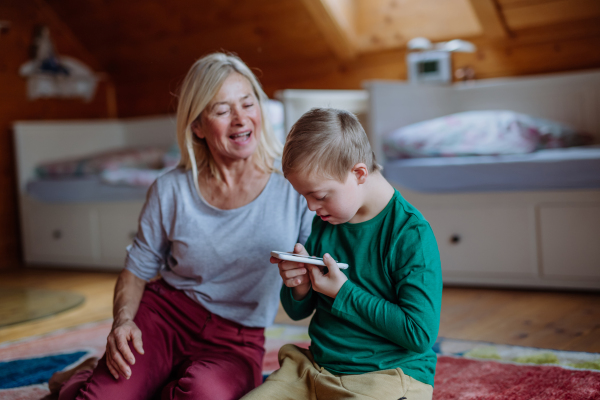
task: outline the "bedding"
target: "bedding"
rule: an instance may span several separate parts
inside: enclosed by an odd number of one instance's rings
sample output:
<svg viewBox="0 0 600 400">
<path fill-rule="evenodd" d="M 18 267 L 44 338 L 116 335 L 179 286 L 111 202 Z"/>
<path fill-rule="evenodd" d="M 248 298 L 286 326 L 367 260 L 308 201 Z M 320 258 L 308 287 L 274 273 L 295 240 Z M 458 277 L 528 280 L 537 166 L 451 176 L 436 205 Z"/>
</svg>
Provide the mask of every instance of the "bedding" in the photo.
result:
<svg viewBox="0 0 600 400">
<path fill-rule="evenodd" d="M 157 147 L 149 147 L 118 149 L 90 155 L 84 157 L 41 164 L 36 169 L 37 178 L 27 183 L 26 189 L 29 195 L 39 201 L 52 203 L 96 202 L 119 201 L 144 201 L 147 190 L 157 177 L 176 166 L 179 161 L 179 149 L 175 143 L 168 149 Z"/>
<path fill-rule="evenodd" d="M 438 193 L 535 190 L 575 189 L 600 188 L 600 145 L 558 149 L 546 149 L 527 154 L 520 154 L 493 156 L 449 157 L 416 158 L 390 161 L 385 164 L 383 174 L 392 182 L 408 189 L 421 192 Z"/>
<path fill-rule="evenodd" d="M 117 149 L 89 155 L 72 159 L 62 160 L 44 163 L 36 167 L 36 174 L 38 178 L 81 177 L 94 175 L 106 170 L 130 167 L 147 168 L 161 168 L 164 163 L 164 158 L 166 154 L 166 149 L 152 146 L 148 147 Z"/>
<path fill-rule="evenodd" d="M 38 179 L 28 182 L 26 188 L 28 195 L 37 200 L 48 203 L 66 203 L 89 202 L 132 201 L 144 201 L 148 188 L 144 186 L 109 185 L 103 182 L 99 176 L 88 176 L 86 177 L 78 177 L 47 179 Z"/>
<path fill-rule="evenodd" d="M 543 149 L 567 147 L 591 143 L 591 137 L 560 123 L 511 111 L 472 111 L 453 114 L 409 125 L 395 130 L 385 137 L 383 146 L 385 155 L 389 159 L 425 157 L 474 156 L 483 155 L 524 154 Z"/>
<path fill-rule="evenodd" d="M 70 159 L 65 159 L 42 163 L 35 168 L 36 178 L 27 183 L 26 190 L 32 197 L 45 202 L 91 202 L 143 200 L 150 185 L 161 175 L 175 167 L 179 163 L 180 155 L 178 145 L 174 142 L 169 148 L 156 146 L 152 146 L 114 149 Z M 270 99 L 267 103 L 267 111 L 274 133 L 281 141 L 285 140 L 283 103 Z"/>
</svg>

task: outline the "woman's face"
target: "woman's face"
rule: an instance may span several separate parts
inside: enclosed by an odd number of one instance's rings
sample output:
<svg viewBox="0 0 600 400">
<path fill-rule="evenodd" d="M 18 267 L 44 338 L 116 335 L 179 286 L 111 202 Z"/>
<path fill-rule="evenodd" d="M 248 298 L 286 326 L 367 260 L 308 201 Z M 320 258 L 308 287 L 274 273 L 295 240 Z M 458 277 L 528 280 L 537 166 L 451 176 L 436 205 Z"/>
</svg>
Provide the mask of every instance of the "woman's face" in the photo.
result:
<svg viewBox="0 0 600 400">
<path fill-rule="evenodd" d="M 217 93 L 201 114 L 199 123 L 194 123 L 192 130 L 197 137 L 205 139 L 212 154 L 216 160 L 231 161 L 249 158 L 254 153 L 260 140 L 262 121 L 260 105 L 255 95 L 250 82 L 243 75 L 234 72 L 228 76 Z"/>
</svg>

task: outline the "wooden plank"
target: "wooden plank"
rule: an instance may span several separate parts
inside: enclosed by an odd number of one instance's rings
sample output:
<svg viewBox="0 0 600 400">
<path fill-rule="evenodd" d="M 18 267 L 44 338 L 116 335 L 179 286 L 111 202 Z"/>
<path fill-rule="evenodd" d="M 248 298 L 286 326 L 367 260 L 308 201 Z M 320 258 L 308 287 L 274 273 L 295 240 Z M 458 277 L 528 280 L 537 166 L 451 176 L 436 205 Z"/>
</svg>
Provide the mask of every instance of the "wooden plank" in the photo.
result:
<svg viewBox="0 0 600 400">
<path fill-rule="evenodd" d="M 88 50 L 73 33 L 69 27 L 63 22 L 49 5 L 43 0 L 34 0 L 34 3 L 41 15 L 56 28 L 60 30 L 61 34 L 65 36 L 83 57 L 85 62 L 89 63 L 92 69 L 101 69 L 101 65 L 93 54 L 88 51 Z"/>
<path fill-rule="evenodd" d="M 329 4 L 324 0 L 302 0 L 307 9 L 318 27 L 329 46 L 338 59 L 343 60 L 352 60 L 356 55 L 356 50 L 354 44 L 349 36 L 349 32 L 344 28 L 337 18 Z"/>
<path fill-rule="evenodd" d="M 403 48 L 407 41 L 415 37 L 425 37 L 434 42 L 459 38 L 464 38 L 482 35 L 482 29 L 475 13 L 468 0 L 421 0 L 415 1 L 399 0 L 356 0 L 356 45 L 359 53 Z"/>
<path fill-rule="evenodd" d="M 86 298 L 83 304 L 70 310 L 48 317 L 6 327 L 0 328 L 0 342 L 10 341 L 32 336 L 45 334 L 55 330 L 73 327 L 82 324 L 112 318 L 112 296 L 117 274 L 113 273 L 47 270 L 39 269 L 23 268 L 19 270 L 0 272 L 2 285 L 20 289 L 25 287 L 73 291 L 82 295 Z"/>
<path fill-rule="evenodd" d="M 521 44 L 544 43 L 558 41 L 562 41 L 570 39 L 579 39 L 585 41 L 600 36 L 600 22 L 597 17 L 590 19 L 566 22 L 555 24 L 529 28 L 519 30 L 514 33 L 514 42 Z"/>
<path fill-rule="evenodd" d="M 499 7 L 495 0 L 469 0 L 478 18 L 486 36 L 493 39 L 510 37 L 510 32 L 507 27 Z"/>
<path fill-rule="evenodd" d="M 600 18 L 600 1 L 596 0 L 559 0 L 541 3 L 525 4 L 518 6 L 510 7 L 503 10 L 504 16 L 508 27 L 512 30 L 518 30 L 565 22 L 581 20 L 592 18 Z"/>
<path fill-rule="evenodd" d="M 538 43 L 522 43 L 518 40 L 511 43 L 506 43 L 501 46 L 479 41 L 474 41 L 478 48 L 477 53 L 457 53 L 452 56 L 454 69 L 469 66 L 475 70 L 477 79 L 537 74 L 584 69 L 600 68 L 600 52 L 590 51 L 600 46 L 600 36 L 586 38 L 576 38 Z"/>
<path fill-rule="evenodd" d="M 503 10 L 506 8 L 523 6 L 524 5 L 531 5 L 535 4 L 546 3 L 549 1 L 554 1 L 552 0 L 496 0 L 499 5 Z"/>
</svg>

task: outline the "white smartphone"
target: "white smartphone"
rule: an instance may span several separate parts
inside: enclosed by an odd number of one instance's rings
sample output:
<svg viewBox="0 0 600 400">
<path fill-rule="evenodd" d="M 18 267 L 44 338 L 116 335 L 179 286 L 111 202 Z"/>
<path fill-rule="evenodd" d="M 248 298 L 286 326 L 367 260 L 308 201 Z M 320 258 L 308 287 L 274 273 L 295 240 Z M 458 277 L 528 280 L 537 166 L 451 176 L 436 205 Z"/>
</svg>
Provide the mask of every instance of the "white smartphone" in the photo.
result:
<svg viewBox="0 0 600 400">
<path fill-rule="evenodd" d="M 304 263 L 322 266 L 326 266 L 322 258 L 312 256 L 308 256 L 286 252 L 272 251 L 270 256 L 283 260 Z M 346 269 L 349 267 L 348 264 L 342 263 L 335 261 L 340 269 Z"/>
</svg>

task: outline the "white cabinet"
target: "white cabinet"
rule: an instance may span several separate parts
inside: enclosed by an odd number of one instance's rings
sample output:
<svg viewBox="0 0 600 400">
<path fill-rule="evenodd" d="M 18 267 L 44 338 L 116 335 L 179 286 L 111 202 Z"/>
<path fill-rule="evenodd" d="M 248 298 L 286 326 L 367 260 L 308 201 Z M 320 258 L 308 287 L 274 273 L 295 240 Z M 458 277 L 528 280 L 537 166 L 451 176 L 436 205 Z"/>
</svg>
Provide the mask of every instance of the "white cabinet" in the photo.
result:
<svg viewBox="0 0 600 400">
<path fill-rule="evenodd" d="M 539 216 L 541 255 L 544 276 L 565 279 L 600 280 L 600 203 L 598 204 L 562 204 L 542 205 L 539 209 Z"/>
<path fill-rule="evenodd" d="M 126 255 L 126 247 L 132 242 L 137 230 L 139 215 L 144 203 L 136 201 L 129 202 L 60 204 L 43 203 L 26 197 L 22 203 L 22 216 L 24 256 L 26 263 L 41 266 L 58 266 L 65 267 L 119 270 L 123 268 Z"/>
<path fill-rule="evenodd" d="M 398 186 L 401 194 L 422 213 L 432 226 L 440 252 L 443 280 L 447 284 L 482 286 L 551 288 L 600 290 L 600 190 L 578 190 L 523 192 L 432 194 L 414 192 Z"/>
<path fill-rule="evenodd" d="M 511 208 L 453 208 L 420 210 L 431 225 L 437 240 L 441 258 L 443 262 L 444 274 L 448 277 L 467 277 L 524 276 L 532 277 L 537 274 L 535 254 L 532 250 L 535 245 L 534 226 L 531 222 L 530 210 L 525 207 L 515 207 Z"/>
<path fill-rule="evenodd" d="M 25 244 L 27 251 L 27 262 L 46 262 L 55 263 L 64 260 L 71 263 L 79 263 L 86 264 L 97 255 L 94 240 L 94 227 L 97 221 L 97 214 L 88 208 L 75 205 L 67 207 L 61 205 L 41 204 L 31 210 L 27 217 L 27 222 L 26 226 L 28 239 Z"/>
</svg>

